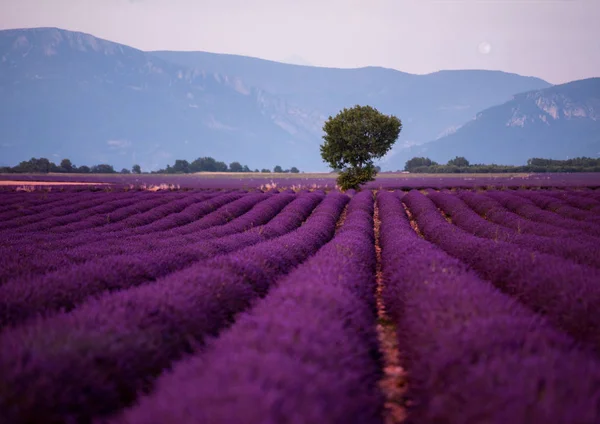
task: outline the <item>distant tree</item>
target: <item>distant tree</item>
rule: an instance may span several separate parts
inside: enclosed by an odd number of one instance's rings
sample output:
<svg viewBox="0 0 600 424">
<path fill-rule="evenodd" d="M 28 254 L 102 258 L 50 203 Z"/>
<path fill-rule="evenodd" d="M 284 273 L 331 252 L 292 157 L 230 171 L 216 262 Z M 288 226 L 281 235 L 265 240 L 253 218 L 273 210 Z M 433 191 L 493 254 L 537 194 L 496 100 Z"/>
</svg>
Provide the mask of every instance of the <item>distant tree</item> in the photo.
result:
<svg viewBox="0 0 600 424">
<path fill-rule="evenodd" d="M 79 166 L 76 171 L 78 173 L 90 173 L 91 171 L 90 167 L 89 167 L 85 165 L 81 165 L 83 166 Z"/>
<path fill-rule="evenodd" d="M 261 173 L 271 173 L 271 170 L 264 168 L 261 170 Z"/>
<path fill-rule="evenodd" d="M 244 165 L 242 171 L 243 172 L 252 172 L 248 166 L 246 165 Z"/>
<path fill-rule="evenodd" d="M 189 168 L 191 172 L 216 172 L 217 168 L 215 159 L 211 157 L 200 157 L 195 160 L 190 164 Z"/>
<path fill-rule="evenodd" d="M 14 168 L 15 172 L 24 173 L 46 173 L 50 172 L 53 164 L 46 158 L 32 158 L 28 161 L 22 161 Z"/>
<path fill-rule="evenodd" d="M 129 169 L 125 168 L 124 168 L 119 172 L 122 174 L 131 174 L 131 171 Z"/>
<path fill-rule="evenodd" d="M 227 172 L 228 168 L 226 163 L 224 162 L 218 161 L 215 163 L 216 167 L 216 172 Z"/>
<path fill-rule="evenodd" d="M 284 172 L 282 173 L 290 173 L 290 169 L 286 169 L 282 171 Z"/>
<path fill-rule="evenodd" d="M 465 157 L 460 157 L 456 156 L 455 158 L 448 161 L 447 165 L 451 166 L 464 167 L 468 167 L 470 163 L 469 162 Z"/>
<path fill-rule="evenodd" d="M 283 171 L 282 167 L 278 165 L 276 165 L 273 170 L 274 173 L 282 173 Z"/>
<path fill-rule="evenodd" d="M 404 170 L 407 171 L 411 171 L 418 167 L 433 166 L 438 165 L 437 163 L 428 158 L 424 157 L 413 157 L 412 159 L 408 160 L 405 164 Z"/>
<path fill-rule="evenodd" d="M 64 169 L 57 165 L 53 162 L 50 162 L 49 171 L 50 172 L 59 173 L 63 173 L 65 172 Z"/>
<path fill-rule="evenodd" d="M 139 164 L 136 164 L 132 166 L 132 172 L 136 174 L 141 174 L 141 168 Z"/>
<path fill-rule="evenodd" d="M 260 172 L 259 169 L 256 169 L 252 172 L 259 173 Z"/>
<path fill-rule="evenodd" d="M 381 168 L 380 166 L 376 166 L 374 167 L 376 172 L 378 173 L 381 172 Z"/>
<path fill-rule="evenodd" d="M 360 184 L 373 180 L 377 172 L 372 161 L 382 157 L 390 150 L 397 139 L 402 128 L 401 120 L 392 115 L 388 116 L 381 113 L 373 107 L 357 105 L 349 109 L 345 108 L 334 117 L 330 117 L 325 123 L 323 129 L 326 134 L 322 137 L 325 141 L 320 147 L 322 159 L 332 168 L 341 169 L 337 181 L 342 189 L 359 188 Z"/>
<path fill-rule="evenodd" d="M 71 173 L 75 171 L 75 167 L 74 166 L 70 160 L 65 158 L 64 160 L 63 158 L 60 164 L 60 168 L 64 171 L 62 172 Z"/>
<path fill-rule="evenodd" d="M 242 172 L 244 168 L 243 167 L 239 162 L 231 162 L 229 166 L 229 171 L 232 172 Z"/>
<path fill-rule="evenodd" d="M 189 167 L 190 165 L 188 161 L 187 160 L 183 160 L 177 159 L 179 160 L 176 160 L 172 168 L 171 169 L 171 173 L 189 173 L 190 171 Z"/>
<path fill-rule="evenodd" d="M 92 166 L 91 171 L 93 173 L 98 173 L 102 174 L 111 173 L 116 173 L 112 165 L 104 164 L 100 164 Z"/>
<path fill-rule="evenodd" d="M 291 173 L 298 173 L 300 172 L 298 168 L 294 167 L 293 166 L 290 170 Z"/>
</svg>

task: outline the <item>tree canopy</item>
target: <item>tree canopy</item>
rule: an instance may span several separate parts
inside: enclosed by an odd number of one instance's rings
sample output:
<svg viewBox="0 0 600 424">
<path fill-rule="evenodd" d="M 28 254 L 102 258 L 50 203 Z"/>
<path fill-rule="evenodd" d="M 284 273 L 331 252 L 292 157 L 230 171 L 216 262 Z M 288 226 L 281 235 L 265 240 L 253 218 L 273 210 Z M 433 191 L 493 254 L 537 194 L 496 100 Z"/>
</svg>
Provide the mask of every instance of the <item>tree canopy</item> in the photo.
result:
<svg viewBox="0 0 600 424">
<path fill-rule="evenodd" d="M 373 180 L 377 172 L 373 164 L 374 159 L 382 158 L 391 148 L 396 141 L 402 128 L 401 120 L 392 115 L 383 114 L 373 107 L 356 105 L 352 109 L 345 108 L 334 117 L 330 117 L 325 123 L 323 129 L 326 134 L 322 137 L 325 141 L 320 147 L 322 159 L 332 168 L 339 169 L 338 183 L 343 189 L 358 188 L 360 184 Z"/>
<path fill-rule="evenodd" d="M 470 163 L 469 162 L 466 158 L 461 156 L 461 157 L 456 156 L 455 158 L 448 161 L 447 165 L 451 166 L 464 167 L 468 167 Z"/>
<path fill-rule="evenodd" d="M 426 167 L 438 165 L 437 163 L 426 157 L 413 157 L 412 159 L 408 160 L 405 164 L 404 170 L 407 171 L 414 171 L 414 169 L 421 167 Z"/>
<path fill-rule="evenodd" d="M 239 162 L 231 162 L 229 166 L 229 171 L 232 172 L 242 172 L 244 168 Z"/>
</svg>

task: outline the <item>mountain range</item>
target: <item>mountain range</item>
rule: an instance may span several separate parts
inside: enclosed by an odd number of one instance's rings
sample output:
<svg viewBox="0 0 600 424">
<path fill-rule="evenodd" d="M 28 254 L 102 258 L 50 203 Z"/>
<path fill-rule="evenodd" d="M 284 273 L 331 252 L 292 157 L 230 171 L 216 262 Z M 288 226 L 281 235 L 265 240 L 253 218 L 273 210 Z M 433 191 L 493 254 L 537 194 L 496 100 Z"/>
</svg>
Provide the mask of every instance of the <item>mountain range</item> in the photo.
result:
<svg viewBox="0 0 600 424">
<path fill-rule="evenodd" d="M 518 94 L 510 101 L 484 110 L 455 132 L 432 142 L 414 149 L 410 153 L 414 156 L 431 156 L 432 159 L 444 162 L 457 154 L 467 156 L 472 163 L 523 164 L 530 158 L 535 157 L 558 159 L 566 159 L 583 156 L 596 158 L 600 156 L 600 78 L 591 78 L 554 86 L 541 90 L 535 90 Z"/>
<path fill-rule="evenodd" d="M 412 154 L 425 152 L 438 160 L 460 155 L 473 161 L 484 160 L 486 152 L 506 151 L 503 155 L 492 153 L 493 160 L 505 163 L 523 163 L 522 155 L 548 157 L 597 151 L 597 142 L 589 139 L 589 132 L 597 134 L 598 94 L 597 78 L 555 87 L 542 79 L 495 71 L 471 70 L 446 71 L 417 75 L 379 67 L 347 69 L 295 65 L 242 56 L 201 52 L 143 51 L 82 33 L 53 28 L 0 30 L 0 165 L 12 165 L 32 157 L 46 157 L 54 161 L 68 156 L 76 165 L 110 163 L 118 169 L 139 163 L 145 171 L 162 168 L 176 159 L 192 160 L 201 156 L 210 156 L 227 162 L 238 161 L 253 168 L 298 166 L 303 171 L 327 171 L 319 153 L 324 121 L 346 107 L 367 103 L 384 113 L 397 115 L 403 121 L 403 129 L 393 150 L 381 163 L 382 169 L 399 170 Z M 524 138 L 531 140 L 531 147 L 517 153 L 511 146 Z M 549 110 L 543 113 L 537 103 Z M 502 126 L 511 119 L 514 125 Z M 553 118 L 554 109 L 560 118 Z"/>
</svg>

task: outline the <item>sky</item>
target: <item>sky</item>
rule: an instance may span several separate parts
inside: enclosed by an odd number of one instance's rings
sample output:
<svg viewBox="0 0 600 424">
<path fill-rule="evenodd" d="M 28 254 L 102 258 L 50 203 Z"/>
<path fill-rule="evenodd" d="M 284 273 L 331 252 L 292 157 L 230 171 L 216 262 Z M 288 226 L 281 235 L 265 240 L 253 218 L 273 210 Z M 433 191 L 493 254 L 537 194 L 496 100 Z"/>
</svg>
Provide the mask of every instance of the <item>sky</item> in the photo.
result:
<svg viewBox="0 0 600 424">
<path fill-rule="evenodd" d="M 342 68 L 381 66 L 421 75 L 444 69 L 491 69 L 539 77 L 556 84 L 600 75 L 600 0 L 147 0 L 0 0 L 0 29 L 36 27 L 54 27 L 83 32 L 144 50 L 194 50 L 245 55 L 273 60 Z"/>
</svg>

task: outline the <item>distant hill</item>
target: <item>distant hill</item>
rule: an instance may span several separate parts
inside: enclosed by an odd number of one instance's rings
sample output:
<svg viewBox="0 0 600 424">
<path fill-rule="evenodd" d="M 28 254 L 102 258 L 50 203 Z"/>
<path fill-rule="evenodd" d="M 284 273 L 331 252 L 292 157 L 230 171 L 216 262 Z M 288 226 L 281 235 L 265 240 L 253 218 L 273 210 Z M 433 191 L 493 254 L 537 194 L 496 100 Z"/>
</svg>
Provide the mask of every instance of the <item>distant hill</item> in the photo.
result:
<svg viewBox="0 0 600 424">
<path fill-rule="evenodd" d="M 550 84 L 538 78 L 528 77 L 497 71 L 474 70 L 442 71 L 425 75 L 416 75 L 379 67 L 369 67 L 353 69 L 328 68 L 293 65 L 237 55 L 195 52 L 154 51 L 155 56 L 187 67 L 237 76 L 249 85 L 258 87 L 295 105 L 314 116 L 326 117 L 335 115 L 341 108 L 361 104 L 370 104 L 385 113 L 397 115 L 405 124 L 393 153 L 400 153 L 409 146 L 423 144 L 454 131 L 458 127 L 474 117 L 476 113 L 491 106 L 500 104 L 511 99 L 515 93 L 550 87 Z M 395 161 L 392 154 L 385 167 L 396 169 L 405 164 Z"/>
<path fill-rule="evenodd" d="M 252 168 L 296 166 L 303 170 L 326 170 L 319 154 L 323 121 L 343 108 L 359 104 L 370 104 L 385 113 L 393 113 L 402 119 L 404 128 L 388 163 L 393 170 L 402 166 L 393 164 L 394 155 L 409 146 L 427 142 L 453 131 L 481 110 L 508 100 L 516 93 L 550 87 L 548 83 L 540 79 L 493 71 L 444 71 L 426 75 L 414 75 L 382 68 L 339 69 L 292 65 L 247 57 L 197 52 L 146 52 L 81 33 L 52 28 L 0 30 L 0 156 L 4 164 L 13 165 L 22 160 L 43 156 L 56 161 L 68 156 L 76 165 L 108 162 L 118 169 L 138 163 L 146 170 L 157 169 L 180 158 L 191 160 L 202 155 L 246 163 Z"/>
<path fill-rule="evenodd" d="M 600 158 L 600 78 L 591 78 L 518 94 L 511 100 L 501 105 L 489 108 L 477 114 L 475 118 L 452 134 L 412 150 L 415 156 L 425 155 L 439 162 L 443 163 L 456 156 L 465 156 L 472 163 L 490 163 L 516 165 L 525 164 L 528 158 L 539 157 L 554 159 L 566 159 L 581 156 Z"/>
<path fill-rule="evenodd" d="M 138 163 L 146 170 L 162 167 L 178 158 L 192 160 L 200 156 L 209 156 L 247 163 L 251 166 L 270 165 L 307 167 L 315 160 L 302 153 L 289 158 L 283 153 L 313 145 L 315 128 L 311 128 L 300 112 L 261 89 L 248 86 L 241 80 L 217 73 L 197 71 L 171 63 L 136 49 L 99 39 L 85 34 L 49 28 L 0 31 L 0 113 L 2 117 L 0 128 L 0 156 L 11 165 L 31 157 L 43 156 L 54 160 L 67 157 L 78 165 L 108 162 L 118 169 Z"/>
</svg>

